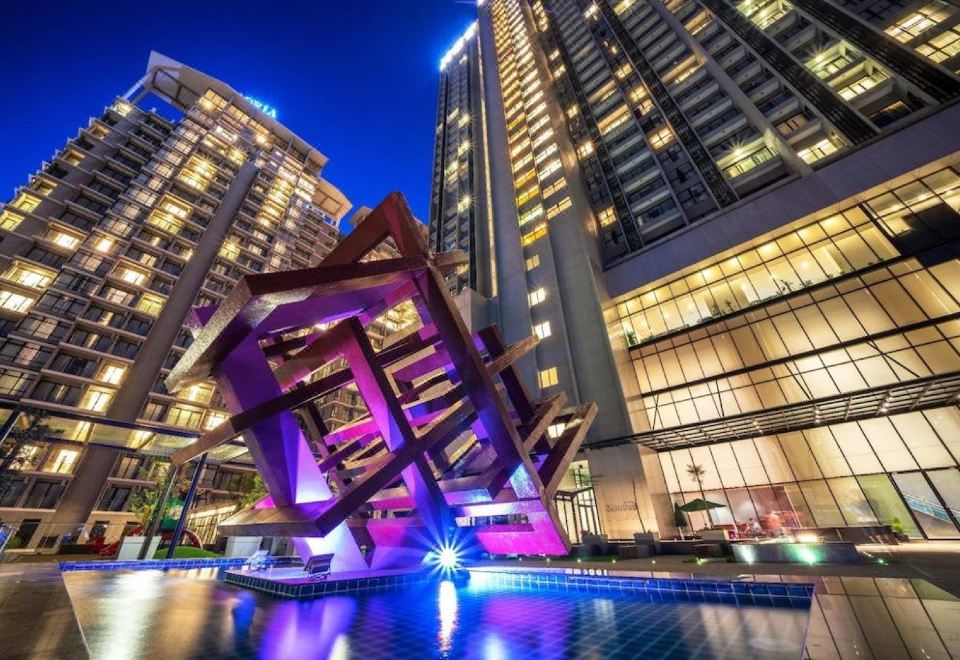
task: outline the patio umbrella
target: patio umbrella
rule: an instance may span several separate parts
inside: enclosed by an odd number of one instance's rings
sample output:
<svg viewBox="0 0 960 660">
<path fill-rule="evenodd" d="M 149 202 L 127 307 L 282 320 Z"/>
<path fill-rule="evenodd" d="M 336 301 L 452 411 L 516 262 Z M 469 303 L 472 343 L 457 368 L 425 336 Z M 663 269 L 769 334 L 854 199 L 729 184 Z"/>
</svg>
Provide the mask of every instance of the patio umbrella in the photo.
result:
<svg viewBox="0 0 960 660">
<path fill-rule="evenodd" d="M 700 498 L 697 498 L 680 507 L 681 511 L 689 513 L 690 512 L 705 511 L 716 508 L 724 508 L 726 505 L 705 500 Z"/>
</svg>

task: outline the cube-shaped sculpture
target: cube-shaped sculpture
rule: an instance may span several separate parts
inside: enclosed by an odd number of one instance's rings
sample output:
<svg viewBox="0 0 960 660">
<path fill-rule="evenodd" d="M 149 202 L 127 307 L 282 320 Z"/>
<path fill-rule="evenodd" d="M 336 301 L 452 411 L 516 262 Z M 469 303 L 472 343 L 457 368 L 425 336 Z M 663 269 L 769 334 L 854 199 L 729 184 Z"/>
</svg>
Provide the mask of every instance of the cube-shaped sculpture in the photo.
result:
<svg viewBox="0 0 960 660">
<path fill-rule="evenodd" d="M 195 340 L 166 381 L 171 391 L 201 379 L 214 377 L 231 417 L 172 458 L 180 465 L 241 434 L 269 492 L 269 497 L 221 524 L 228 535 L 292 536 L 304 561 L 319 554 L 333 554 L 333 571 L 402 566 L 421 562 L 427 553 L 469 544 L 497 554 L 565 554 L 570 548 L 552 499 L 597 412 L 595 404 L 567 407 L 563 393 L 534 401 L 515 370 L 514 363 L 537 344 L 532 337 L 507 347 L 495 326 L 470 335 L 445 285 L 444 276 L 466 262 L 462 251 L 431 255 L 401 194 L 392 193 L 315 268 L 244 277 L 221 306 L 194 311 Z M 313 402 L 346 386 L 356 390 L 369 412 L 366 417 L 331 431 L 326 428 Z M 409 300 L 419 320 L 378 352 L 372 346 L 366 329 L 375 318 Z M 365 260 L 386 238 L 394 239 L 399 258 Z"/>
</svg>

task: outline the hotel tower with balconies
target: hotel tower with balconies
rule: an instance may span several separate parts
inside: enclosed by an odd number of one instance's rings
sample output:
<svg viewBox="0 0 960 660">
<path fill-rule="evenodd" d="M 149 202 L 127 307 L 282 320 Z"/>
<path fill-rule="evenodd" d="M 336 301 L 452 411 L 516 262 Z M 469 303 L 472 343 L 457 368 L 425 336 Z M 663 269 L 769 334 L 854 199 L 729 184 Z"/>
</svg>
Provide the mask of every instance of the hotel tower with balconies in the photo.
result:
<svg viewBox="0 0 960 660">
<path fill-rule="evenodd" d="M 41 442 L 35 438 L 18 459 L 19 473 L 2 484 L 0 520 L 19 523 L 29 519 L 30 547 L 83 537 L 79 530 L 89 520 L 126 521 L 129 495 L 156 477 L 142 470 L 149 455 L 165 455 L 226 418 L 213 383 L 200 383 L 174 395 L 164 389 L 164 377 L 192 340 L 184 323 L 193 307 L 218 304 L 243 275 L 314 266 L 339 240 L 339 222 L 350 206 L 343 194 L 322 177 L 326 157 L 275 119 L 275 111 L 205 74 L 153 52 L 145 77 L 85 126 L 46 162 L 0 211 L 0 392 L 7 429 L 25 426 L 35 410 L 49 410 L 55 437 Z M 238 440 L 213 459 L 203 486 L 215 495 L 237 490 L 226 466 L 246 452 Z M 163 114 L 146 108 L 159 101 L 167 104 Z M 336 416 L 350 416 L 328 401 Z M 240 468 L 240 480 L 253 476 Z M 17 415 L 17 405 L 32 414 Z"/>
</svg>

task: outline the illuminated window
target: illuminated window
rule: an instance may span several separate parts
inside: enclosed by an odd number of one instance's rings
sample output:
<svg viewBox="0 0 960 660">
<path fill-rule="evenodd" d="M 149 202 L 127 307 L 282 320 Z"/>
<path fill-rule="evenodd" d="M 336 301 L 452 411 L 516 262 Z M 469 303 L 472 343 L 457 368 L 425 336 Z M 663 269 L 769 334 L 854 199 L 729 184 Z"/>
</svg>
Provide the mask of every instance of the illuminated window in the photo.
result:
<svg viewBox="0 0 960 660">
<path fill-rule="evenodd" d="M 838 147 L 834 142 L 829 139 L 825 138 L 811 146 L 800 150 L 796 154 L 808 164 L 815 162 L 837 151 Z"/>
<path fill-rule="evenodd" d="M 107 253 L 111 252 L 114 246 L 114 240 L 110 238 L 106 237 L 101 237 L 95 245 L 95 250 L 102 253 Z"/>
<path fill-rule="evenodd" d="M 8 205 L 25 213 L 28 213 L 34 210 L 41 203 L 41 198 L 22 192 Z"/>
<path fill-rule="evenodd" d="M 536 289 L 528 294 L 528 302 L 531 307 L 541 303 L 546 299 L 546 293 L 545 288 L 541 287 Z"/>
<path fill-rule="evenodd" d="M 35 303 L 35 299 L 13 292 L 0 289 L 0 308 L 20 313 L 25 312 Z"/>
<path fill-rule="evenodd" d="M 46 235 L 45 238 L 55 244 L 66 249 L 73 250 L 77 248 L 81 241 L 79 237 L 73 235 L 58 229 L 51 228 Z"/>
<path fill-rule="evenodd" d="M 669 144 L 673 139 L 673 134 L 669 127 L 664 127 L 647 137 L 653 150 L 660 150 Z"/>
<path fill-rule="evenodd" d="M 222 245 L 219 253 L 221 257 L 230 260 L 236 260 L 240 253 L 239 245 L 234 241 L 225 241 Z"/>
<path fill-rule="evenodd" d="M 458 202 L 457 207 L 457 212 L 462 213 L 470 208 L 472 203 L 472 199 L 471 195 L 467 194 L 462 197 Z"/>
<path fill-rule="evenodd" d="M 46 286 L 55 278 L 56 273 L 33 265 L 21 262 L 14 262 L 3 275 L 4 279 L 11 281 L 26 287 L 35 288 L 41 288 Z"/>
<path fill-rule="evenodd" d="M 551 219 L 572 205 L 571 201 L 569 197 L 565 197 L 548 208 L 546 214 L 547 219 Z"/>
<path fill-rule="evenodd" d="M 209 403 L 213 395 L 214 387 L 211 383 L 197 383 L 185 389 L 179 394 L 180 397 L 196 403 Z"/>
<path fill-rule="evenodd" d="M 69 164 L 73 166 L 77 166 L 85 157 L 83 153 L 77 150 L 73 149 L 66 149 L 62 155 L 62 159 Z"/>
<path fill-rule="evenodd" d="M 227 419 L 227 415 L 225 413 L 213 412 L 209 412 L 204 422 L 204 430 L 212 430 L 218 426 Z"/>
<path fill-rule="evenodd" d="M 601 210 L 598 214 L 598 219 L 601 226 L 604 227 L 608 226 L 616 222 L 617 218 L 614 208 L 611 206 Z"/>
<path fill-rule="evenodd" d="M 86 392 L 80 403 L 80 408 L 96 412 L 104 412 L 112 399 L 113 391 L 95 387 L 89 387 Z"/>
<path fill-rule="evenodd" d="M 464 140 L 459 146 L 457 151 L 458 155 L 462 155 L 469 150 L 471 146 L 471 142 L 468 140 Z"/>
<path fill-rule="evenodd" d="M 598 128 L 601 134 L 605 136 L 609 134 L 617 128 L 620 127 L 630 120 L 631 115 L 628 107 L 624 103 L 615 110 L 607 115 L 598 122 Z"/>
<path fill-rule="evenodd" d="M 550 368 L 538 371 L 540 388 L 544 389 L 558 384 L 558 377 L 557 370 L 554 366 Z"/>
<path fill-rule="evenodd" d="M 45 471 L 61 474 L 69 474 L 73 472 L 73 467 L 79 454 L 78 450 L 60 449 L 51 457 Z"/>
<path fill-rule="evenodd" d="M 132 108 L 131 104 L 123 100 L 118 99 L 113 105 L 112 108 L 113 110 L 122 116 L 127 116 Z"/>
<path fill-rule="evenodd" d="M 588 140 L 583 143 L 577 148 L 577 153 L 580 158 L 583 159 L 594 153 L 594 143 L 590 140 Z"/>
<path fill-rule="evenodd" d="M 556 424 L 548 425 L 547 433 L 549 437 L 554 439 L 558 438 L 562 435 L 566 428 L 566 423 L 560 423 Z"/>
<path fill-rule="evenodd" d="M 536 254 L 526 259 L 526 270 L 528 271 L 532 270 L 540 265 L 540 258 L 538 254 Z"/>
<path fill-rule="evenodd" d="M 139 270 L 127 267 L 120 267 L 117 273 L 122 280 L 131 284 L 138 285 L 143 285 L 147 278 L 147 274 Z"/>
<path fill-rule="evenodd" d="M 144 293 L 137 303 L 136 308 L 144 312 L 153 316 L 158 315 L 165 301 L 163 297 L 148 293 Z"/>
<path fill-rule="evenodd" d="M 938 63 L 960 54 L 960 25 L 956 25 L 931 38 L 924 43 L 915 47 L 916 51 L 927 57 L 934 62 Z"/>
<path fill-rule="evenodd" d="M 98 375 L 98 380 L 111 384 L 119 385 L 122 380 L 126 370 L 125 366 L 121 364 L 108 362 L 103 364 Z"/>
<path fill-rule="evenodd" d="M 527 247 L 541 238 L 547 235 L 546 223 L 542 223 L 528 233 L 523 235 L 521 241 L 523 247 Z"/>
<path fill-rule="evenodd" d="M 542 323 L 535 325 L 533 329 L 536 336 L 541 340 L 551 336 L 552 333 L 550 323 L 551 322 L 547 321 Z"/>
<path fill-rule="evenodd" d="M 614 73 L 615 77 L 618 79 L 623 79 L 629 76 L 633 70 L 630 64 L 626 63 L 619 67 Z"/>
<path fill-rule="evenodd" d="M 932 3 L 911 14 L 885 29 L 886 33 L 902 43 L 908 42 L 930 28 L 949 18 L 949 13 L 941 8 L 936 3 Z"/>
<path fill-rule="evenodd" d="M 204 190 L 208 187 L 216 172 L 215 166 L 209 161 L 203 158 L 197 156 L 193 156 L 181 172 L 178 178 L 188 185 L 199 190 Z"/>
<path fill-rule="evenodd" d="M 546 187 L 543 191 L 543 196 L 545 200 L 550 197 L 554 194 L 562 190 L 566 187 L 566 183 L 564 178 L 560 177 L 554 182 Z"/>
<path fill-rule="evenodd" d="M 544 209 L 541 204 L 537 204 L 531 209 L 520 216 L 519 221 L 520 225 L 522 226 L 539 218 L 544 215 Z"/>
<path fill-rule="evenodd" d="M 876 71 L 871 75 L 865 75 L 861 77 L 854 82 L 847 85 L 843 88 L 839 90 L 838 94 L 846 100 L 850 100 L 862 94 L 887 79 L 886 75 L 880 71 Z"/>
<path fill-rule="evenodd" d="M 23 216 L 13 212 L 8 208 L 3 211 L 0 215 L 0 228 L 10 231 L 14 230 L 19 226 L 23 219 Z"/>
</svg>

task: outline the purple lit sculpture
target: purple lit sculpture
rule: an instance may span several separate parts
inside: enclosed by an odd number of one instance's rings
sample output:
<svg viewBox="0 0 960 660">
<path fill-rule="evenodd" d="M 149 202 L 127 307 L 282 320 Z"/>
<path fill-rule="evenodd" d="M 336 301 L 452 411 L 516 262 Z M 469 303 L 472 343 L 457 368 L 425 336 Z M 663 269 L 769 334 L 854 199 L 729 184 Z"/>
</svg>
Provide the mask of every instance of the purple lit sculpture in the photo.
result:
<svg viewBox="0 0 960 660">
<path fill-rule="evenodd" d="M 271 496 L 220 525 L 227 535 L 293 536 L 302 559 L 333 553 L 332 571 L 408 566 L 422 562 L 426 554 L 475 543 L 492 554 L 565 554 L 570 548 L 552 499 L 597 411 L 595 403 L 568 408 L 563 393 L 533 402 L 514 369 L 515 362 L 537 344 L 533 337 L 506 347 L 496 326 L 470 334 L 447 290 L 443 277 L 467 260 L 461 251 L 431 255 L 401 194 L 392 193 L 315 268 L 244 277 L 220 307 L 194 310 L 195 340 L 166 381 L 170 391 L 213 376 L 232 417 L 172 457 L 180 465 L 241 434 Z M 370 415 L 328 432 L 311 402 L 344 387 L 356 388 Z M 377 353 L 364 330 L 375 318 L 404 301 L 411 301 L 421 321 Z M 400 258 L 364 261 L 387 237 L 395 241 Z M 293 412 L 299 408 L 308 419 L 309 441 Z M 347 367 L 331 370 L 338 359 Z"/>
</svg>

